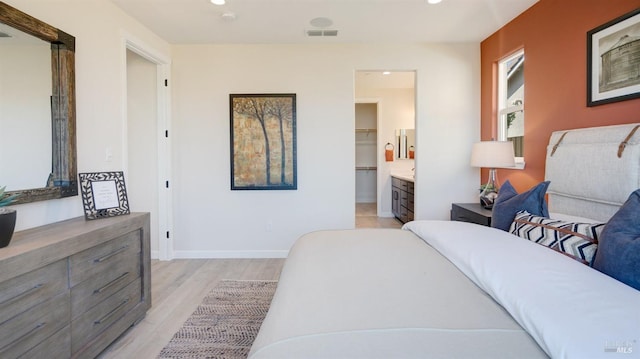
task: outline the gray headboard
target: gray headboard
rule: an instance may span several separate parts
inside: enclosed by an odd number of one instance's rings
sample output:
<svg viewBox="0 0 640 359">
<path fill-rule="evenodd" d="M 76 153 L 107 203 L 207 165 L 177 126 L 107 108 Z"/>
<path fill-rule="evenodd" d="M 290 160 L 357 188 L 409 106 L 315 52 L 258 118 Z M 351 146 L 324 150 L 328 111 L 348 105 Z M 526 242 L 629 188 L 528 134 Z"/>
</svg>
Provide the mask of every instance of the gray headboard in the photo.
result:
<svg viewBox="0 0 640 359">
<path fill-rule="evenodd" d="M 590 218 L 606 222 L 626 200 L 631 193 L 640 187 L 640 123 L 630 124 L 587 128 L 553 132 L 547 148 L 545 178 L 551 182 L 548 190 L 550 212 Z"/>
</svg>

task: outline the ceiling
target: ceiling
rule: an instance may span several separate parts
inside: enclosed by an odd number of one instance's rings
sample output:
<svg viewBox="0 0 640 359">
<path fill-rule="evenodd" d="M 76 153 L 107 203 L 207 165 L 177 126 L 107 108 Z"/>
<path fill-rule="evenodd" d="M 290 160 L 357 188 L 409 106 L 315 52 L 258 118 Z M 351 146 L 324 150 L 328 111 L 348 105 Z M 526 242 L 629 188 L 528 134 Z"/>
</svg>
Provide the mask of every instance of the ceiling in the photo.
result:
<svg viewBox="0 0 640 359">
<path fill-rule="evenodd" d="M 480 42 L 539 0 L 443 0 L 440 4 L 432 5 L 425 0 L 229 0 L 222 6 L 214 5 L 208 0 L 110 0 L 124 11 L 171 44 L 226 44 L 353 43 L 413 43 L 436 42 Z M 331 37 L 307 37 L 307 30 L 337 30 L 339 35 Z M 320 17 L 332 20 L 332 25 L 321 27 L 311 25 L 311 20 Z"/>
</svg>

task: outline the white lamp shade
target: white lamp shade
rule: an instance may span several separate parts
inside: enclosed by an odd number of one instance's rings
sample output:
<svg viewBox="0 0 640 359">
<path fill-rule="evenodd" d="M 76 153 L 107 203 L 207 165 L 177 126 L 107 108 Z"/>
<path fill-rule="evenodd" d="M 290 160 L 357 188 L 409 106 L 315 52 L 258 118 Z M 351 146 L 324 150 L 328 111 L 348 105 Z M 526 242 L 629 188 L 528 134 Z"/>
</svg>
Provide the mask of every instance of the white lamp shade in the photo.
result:
<svg viewBox="0 0 640 359">
<path fill-rule="evenodd" d="M 515 167 L 515 156 L 512 142 L 508 141 L 483 141 L 474 144 L 472 148 L 471 161 L 471 166 L 475 167 L 494 168 L 511 168 Z"/>
</svg>

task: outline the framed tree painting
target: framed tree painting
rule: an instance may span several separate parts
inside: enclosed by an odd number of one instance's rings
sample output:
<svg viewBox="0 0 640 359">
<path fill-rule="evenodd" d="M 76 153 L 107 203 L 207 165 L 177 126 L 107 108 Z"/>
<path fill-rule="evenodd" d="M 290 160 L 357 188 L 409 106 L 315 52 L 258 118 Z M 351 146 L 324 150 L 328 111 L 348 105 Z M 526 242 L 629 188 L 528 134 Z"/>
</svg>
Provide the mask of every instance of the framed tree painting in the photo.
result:
<svg viewBox="0 0 640 359">
<path fill-rule="evenodd" d="M 587 33 L 587 106 L 593 106 L 636 98 L 640 97 L 640 8 L 633 11 L 600 26 Z"/>
<path fill-rule="evenodd" d="M 296 94 L 230 94 L 231 190 L 297 190 L 296 127 Z"/>
</svg>

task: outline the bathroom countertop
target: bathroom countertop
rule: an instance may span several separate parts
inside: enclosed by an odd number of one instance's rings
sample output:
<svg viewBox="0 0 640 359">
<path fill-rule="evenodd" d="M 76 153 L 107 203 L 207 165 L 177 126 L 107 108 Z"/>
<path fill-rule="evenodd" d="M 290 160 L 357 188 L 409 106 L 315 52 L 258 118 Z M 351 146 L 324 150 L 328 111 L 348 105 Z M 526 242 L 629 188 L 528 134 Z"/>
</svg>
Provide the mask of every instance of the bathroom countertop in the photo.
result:
<svg viewBox="0 0 640 359">
<path fill-rule="evenodd" d="M 410 172 L 392 172 L 390 177 L 394 177 L 403 180 L 411 182 L 414 182 L 414 174 Z"/>
</svg>

